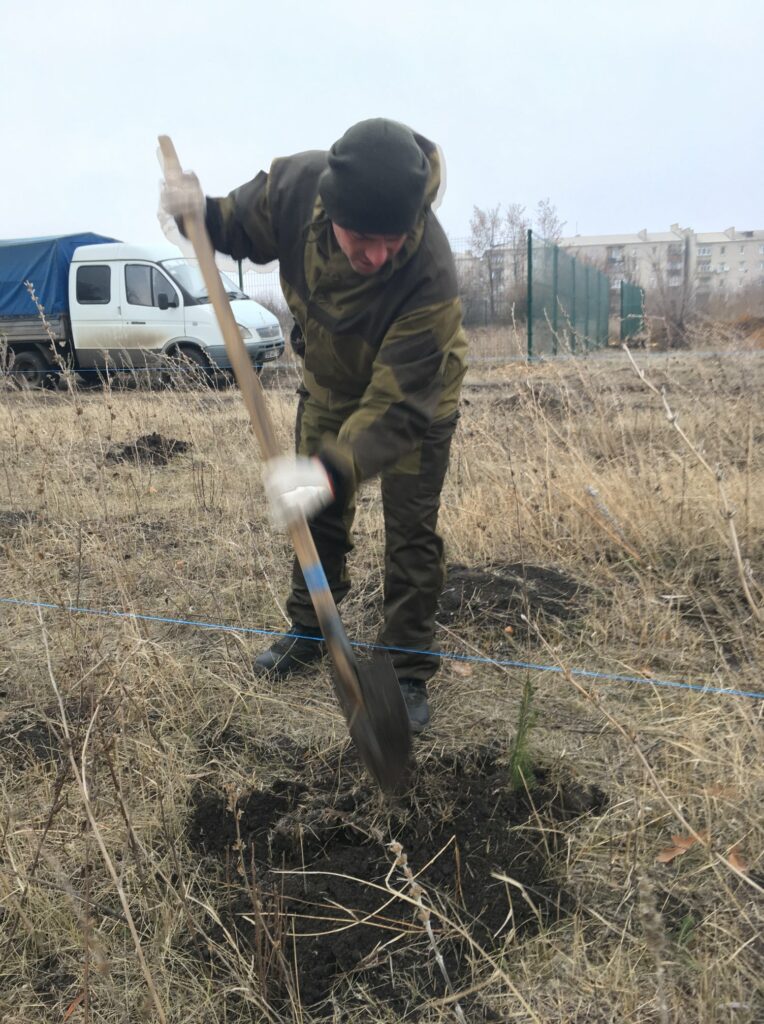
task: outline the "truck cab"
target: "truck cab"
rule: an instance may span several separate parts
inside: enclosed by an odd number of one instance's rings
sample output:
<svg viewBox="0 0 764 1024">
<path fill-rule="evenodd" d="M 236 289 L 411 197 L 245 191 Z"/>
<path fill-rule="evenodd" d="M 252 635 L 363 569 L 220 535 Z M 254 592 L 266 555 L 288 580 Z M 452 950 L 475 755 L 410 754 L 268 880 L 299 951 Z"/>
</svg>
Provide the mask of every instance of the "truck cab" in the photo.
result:
<svg viewBox="0 0 764 1024">
<path fill-rule="evenodd" d="M 181 357 L 201 367 L 224 370 L 231 368 L 225 347 L 197 262 L 184 256 L 172 245 L 137 246 L 124 243 L 106 243 L 81 246 L 74 250 L 69 277 L 69 316 L 78 369 L 85 372 L 106 368 L 158 366 L 169 357 Z M 249 298 L 227 274 L 220 273 L 245 346 L 256 369 L 284 352 L 284 339 L 277 317 Z"/>
<path fill-rule="evenodd" d="M 196 260 L 184 257 L 172 244 L 134 245 L 91 233 L 74 235 L 0 241 L 0 365 L 19 386 L 32 387 L 55 381 L 65 367 L 94 382 L 105 372 L 159 367 L 178 362 L 196 367 L 208 376 L 231 369 L 225 345 Z M 279 358 L 284 350 L 284 338 L 277 317 L 243 293 L 233 279 L 220 272 L 247 353 L 258 372 L 266 362 Z"/>
</svg>

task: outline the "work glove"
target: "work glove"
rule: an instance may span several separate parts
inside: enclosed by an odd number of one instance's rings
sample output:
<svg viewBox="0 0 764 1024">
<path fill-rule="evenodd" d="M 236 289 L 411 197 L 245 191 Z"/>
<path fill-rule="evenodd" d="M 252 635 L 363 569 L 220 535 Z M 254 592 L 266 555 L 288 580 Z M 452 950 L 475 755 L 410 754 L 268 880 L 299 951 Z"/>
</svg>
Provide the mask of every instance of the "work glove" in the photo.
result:
<svg viewBox="0 0 764 1024">
<path fill-rule="evenodd" d="M 191 172 L 182 172 L 178 174 L 166 168 L 161 148 L 157 148 L 157 157 L 164 177 L 159 184 L 160 195 L 157 215 L 161 229 L 168 240 L 188 256 L 195 256 L 193 247 L 180 231 L 176 219 L 195 213 L 204 219 L 206 208 L 206 201 L 197 177 Z"/>
<path fill-rule="evenodd" d="M 199 216 L 203 221 L 206 208 L 206 201 L 197 177 L 193 172 L 183 172 L 179 175 L 171 175 L 162 183 L 160 193 L 160 207 L 167 214 L 173 217 Z"/>
<path fill-rule="evenodd" d="M 334 492 L 330 478 L 323 464 L 317 457 L 291 456 L 278 456 L 267 461 L 263 467 L 262 476 L 272 522 L 277 529 L 285 529 L 302 515 L 309 518 L 334 500 Z"/>
</svg>

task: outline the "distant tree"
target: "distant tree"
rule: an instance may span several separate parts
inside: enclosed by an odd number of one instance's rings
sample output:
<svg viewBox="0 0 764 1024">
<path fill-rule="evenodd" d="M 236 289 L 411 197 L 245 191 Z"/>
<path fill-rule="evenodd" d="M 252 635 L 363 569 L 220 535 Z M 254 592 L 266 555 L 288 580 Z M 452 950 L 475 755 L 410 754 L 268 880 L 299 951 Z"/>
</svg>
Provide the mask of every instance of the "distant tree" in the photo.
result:
<svg viewBox="0 0 764 1024">
<path fill-rule="evenodd" d="M 685 235 L 683 239 L 670 243 L 664 251 L 650 255 L 651 286 L 648 290 L 648 313 L 661 323 L 654 328 L 654 335 L 663 339 L 667 348 L 682 347 L 686 342 L 686 329 L 695 309 L 696 275 L 691 272 L 689 252 L 689 236 Z"/>
<path fill-rule="evenodd" d="M 503 247 L 507 244 L 503 217 L 501 213 L 501 205 L 497 205 L 486 211 L 474 205 L 470 226 L 470 247 L 475 256 L 480 259 L 488 295 L 490 320 L 494 321 L 496 317 L 497 296 L 503 276 L 504 256 Z"/>
<path fill-rule="evenodd" d="M 472 309 L 476 309 L 481 300 L 486 310 L 485 319 L 493 322 L 505 315 L 511 306 L 514 315 L 523 315 L 527 275 L 527 233 L 533 224 L 542 238 L 559 243 L 565 224 L 560 218 L 554 205 L 547 197 L 537 204 L 535 222 L 521 203 L 510 203 L 503 212 L 500 204 L 486 210 L 474 205 L 470 226 L 469 249 L 478 266 L 478 274 L 465 262 L 460 279 L 461 292 Z M 477 299 L 482 292 L 482 300 Z"/>
<path fill-rule="evenodd" d="M 703 312 L 717 320 L 761 321 L 764 316 L 764 276 L 735 291 L 729 291 L 722 287 L 707 298 Z M 755 324 L 759 331 L 764 327 L 764 322 Z"/>
<path fill-rule="evenodd" d="M 511 249 L 512 273 L 515 288 L 524 286 L 527 258 L 527 231 L 531 226 L 531 222 L 523 205 L 518 203 L 512 203 L 507 208 L 505 219 L 507 243 Z"/>
<path fill-rule="evenodd" d="M 459 293 L 462 302 L 464 323 L 469 326 L 476 324 L 486 325 L 488 318 L 488 303 L 482 263 L 478 257 L 469 252 L 467 253 L 454 253 L 456 273 Z"/>
<path fill-rule="evenodd" d="M 566 222 L 560 220 L 556 207 L 548 197 L 538 202 L 536 210 L 536 229 L 543 239 L 557 244 L 561 240 Z"/>
</svg>

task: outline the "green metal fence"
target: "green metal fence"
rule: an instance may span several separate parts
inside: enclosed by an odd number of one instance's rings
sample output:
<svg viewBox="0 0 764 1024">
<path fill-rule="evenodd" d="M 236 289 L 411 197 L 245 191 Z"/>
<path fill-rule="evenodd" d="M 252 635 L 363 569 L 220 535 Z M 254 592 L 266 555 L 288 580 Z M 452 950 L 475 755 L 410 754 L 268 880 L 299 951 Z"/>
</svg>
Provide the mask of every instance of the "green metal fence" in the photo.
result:
<svg viewBox="0 0 764 1024">
<path fill-rule="evenodd" d="M 607 345 L 610 316 L 615 336 L 619 329 L 616 321 L 620 314 L 621 340 L 641 332 L 644 324 L 644 289 L 624 282 L 619 290 L 598 267 L 572 255 L 571 249 L 549 242 L 529 231 L 518 248 L 503 242 L 480 254 L 475 252 L 470 238 L 452 239 L 465 325 L 471 328 L 500 328 L 481 335 L 471 354 L 472 362 L 505 360 L 590 351 Z M 278 270 L 263 271 L 222 260 L 220 266 L 236 276 L 245 292 L 275 312 L 288 332 L 292 320 L 281 293 Z"/>
<path fill-rule="evenodd" d="M 621 341 L 627 340 L 642 332 L 644 328 L 644 306 L 645 294 L 644 289 L 636 285 L 621 280 L 620 289 L 620 337 Z"/>
<path fill-rule="evenodd" d="M 560 246 L 536 237 L 530 229 L 527 234 L 527 355 L 529 360 L 544 354 L 555 355 L 563 351 L 574 353 L 587 351 L 607 346 L 610 302 L 610 283 L 607 275 L 593 265 L 577 259 Z"/>
</svg>

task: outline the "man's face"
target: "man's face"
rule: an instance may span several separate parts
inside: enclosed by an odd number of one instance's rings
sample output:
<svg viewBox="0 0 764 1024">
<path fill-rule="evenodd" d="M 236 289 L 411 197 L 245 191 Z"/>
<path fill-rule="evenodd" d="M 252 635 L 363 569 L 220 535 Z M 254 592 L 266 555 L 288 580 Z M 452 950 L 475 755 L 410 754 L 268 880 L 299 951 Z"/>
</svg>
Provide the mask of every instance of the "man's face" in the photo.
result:
<svg viewBox="0 0 764 1024">
<path fill-rule="evenodd" d="M 390 259 L 398 253 L 406 241 L 406 234 L 393 236 L 389 235 L 373 235 L 361 234 L 341 227 L 333 222 L 334 234 L 341 249 L 356 272 L 365 276 L 372 276 Z"/>
</svg>

